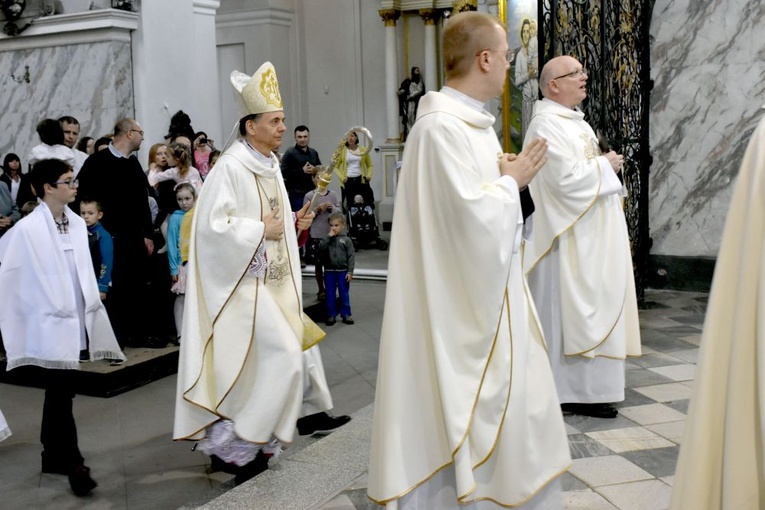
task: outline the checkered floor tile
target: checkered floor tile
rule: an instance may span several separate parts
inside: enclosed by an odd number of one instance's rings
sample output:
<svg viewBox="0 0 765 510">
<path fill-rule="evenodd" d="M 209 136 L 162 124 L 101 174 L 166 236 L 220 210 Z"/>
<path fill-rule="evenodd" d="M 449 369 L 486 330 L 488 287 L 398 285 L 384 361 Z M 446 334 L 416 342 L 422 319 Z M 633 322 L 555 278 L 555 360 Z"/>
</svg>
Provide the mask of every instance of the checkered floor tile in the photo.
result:
<svg viewBox="0 0 765 510">
<path fill-rule="evenodd" d="M 693 381 L 708 295 L 703 293 L 648 290 L 646 294 L 646 302 L 640 314 L 644 356 L 629 360 L 627 365 L 625 401 L 620 404 L 618 418 L 609 420 L 577 416 L 565 416 L 573 464 L 572 468 L 563 478 L 565 509 L 661 510 L 668 507 L 678 454 Z M 365 477 L 319 508 L 323 510 L 354 510 L 379 508 L 364 497 L 366 484 Z"/>
</svg>

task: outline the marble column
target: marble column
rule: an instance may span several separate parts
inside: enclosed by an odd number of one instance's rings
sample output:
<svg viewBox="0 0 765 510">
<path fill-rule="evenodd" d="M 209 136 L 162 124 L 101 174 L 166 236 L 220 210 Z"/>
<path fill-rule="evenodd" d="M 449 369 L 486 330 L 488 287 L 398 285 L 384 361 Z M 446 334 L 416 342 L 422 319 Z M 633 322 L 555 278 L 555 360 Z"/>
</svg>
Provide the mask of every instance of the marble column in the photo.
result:
<svg viewBox="0 0 765 510">
<path fill-rule="evenodd" d="M 422 9 L 418 12 L 424 23 L 424 48 L 425 62 L 423 72 L 424 85 L 426 91 L 436 90 L 438 86 L 437 83 L 437 51 L 436 53 L 437 38 L 435 22 L 438 15 L 436 9 Z"/>
<path fill-rule="evenodd" d="M 400 16 L 400 11 L 393 9 L 386 9 L 378 11 L 385 24 L 385 54 L 386 98 L 386 119 L 387 121 L 386 138 L 388 142 L 396 142 L 400 140 L 399 113 L 397 90 L 397 51 L 396 28 L 396 21 Z"/>
</svg>

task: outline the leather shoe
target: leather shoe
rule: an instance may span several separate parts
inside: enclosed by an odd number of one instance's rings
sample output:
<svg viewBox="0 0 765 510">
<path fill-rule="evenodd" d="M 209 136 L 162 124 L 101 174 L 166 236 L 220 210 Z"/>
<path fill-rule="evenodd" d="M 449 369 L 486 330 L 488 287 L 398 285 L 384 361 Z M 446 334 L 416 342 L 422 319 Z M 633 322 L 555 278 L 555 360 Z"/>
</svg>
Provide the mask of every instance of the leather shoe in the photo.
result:
<svg viewBox="0 0 765 510">
<path fill-rule="evenodd" d="M 351 316 L 346 317 L 342 318 L 342 322 L 345 324 L 349 325 L 353 325 L 355 322 Z"/>
<path fill-rule="evenodd" d="M 269 456 L 265 455 L 261 450 L 254 460 L 245 465 L 238 468 L 235 475 L 235 483 L 237 486 L 249 480 L 255 476 L 269 469 L 268 468 Z"/>
<path fill-rule="evenodd" d="M 325 321 L 325 325 L 327 326 L 331 326 L 335 324 L 336 323 L 336 319 L 334 317 L 330 317 Z"/>
<path fill-rule="evenodd" d="M 299 435 L 308 435 L 316 433 L 322 434 L 326 434 L 350 421 L 351 417 L 346 415 L 334 417 L 325 412 L 321 412 L 298 419 L 297 424 Z"/>
<path fill-rule="evenodd" d="M 618 415 L 618 411 L 612 404 L 606 403 L 566 403 L 561 405 L 562 412 L 578 415 L 609 419 L 614 418 Z"/>
<path fill-rule="evenodd" d="M 87 495 L 91 490 L 97 487 L 97 483 L 90 477 L 90 468 L 83 465 L 79 465 L 69 472 L 69 480 L 70 486 L 75 495 L 81 497 Z"/>
<path fill-rule="evenodd" d="M 46 461 L 43 457 L 41 472 L 44 473 L 51 474 L 68 475 L 71 471 L 71 466 L 63 463 L 58 463 L 50 461 Z"/>
</svg>

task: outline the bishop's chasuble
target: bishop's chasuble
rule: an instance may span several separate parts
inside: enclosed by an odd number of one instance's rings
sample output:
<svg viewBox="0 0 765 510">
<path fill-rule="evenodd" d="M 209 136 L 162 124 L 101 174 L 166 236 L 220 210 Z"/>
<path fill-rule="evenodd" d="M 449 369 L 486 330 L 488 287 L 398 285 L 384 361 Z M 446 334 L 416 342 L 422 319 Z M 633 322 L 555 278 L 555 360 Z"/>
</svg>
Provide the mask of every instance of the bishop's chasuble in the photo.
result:
<svg viewBox="0 0 765 510">
<path fill-rule="evenodd" d="M 543 339 L 522 273 L 522 248 L 516 234 L 522 226 L 519 191 L 513 178 L 499 176 L 497 156 L 503 154 L 493 129 L 494 117 L 440 92 L 430 92 L 420 101 L 418 117 L 406 145 L 396 199 L 379 362 L 369 475 L 369 498 L 391 508 L 406 506 L 406 497 L 448 472 L 456 491 L 450 505 L 494 502 L 513 507 L 531 500 L 571 464 L 566 436 Z M 430 501 L 431 508 L 446 507 Z"/>
<path fill-rule="evenodd" d="M 528 186 L 536 207 L 533 217 L 533 236 L 527 246 L 524 266 L 550 349 L 551 361 L 561 402 L 611 402 L 624 400 L 624 358 L 641 354 L 638 314 L 629 240 L 620 192 L 621 185 L 606 157 L 602 155 L 595 134 L 579 109 L 571 109 L 546 99 L 537 102 L 525 141 L 526 145 L 535 138 L 545 138 L 549 142 L 548 161 Z"/>
<path fill-rule="evenodd" d="M 242 141 L 237 141 L 221 156 L 205 182 L 195 209 L 187 271 L 187 286 L 178 379 L 174 439 L 196 440 L 205 437 L 205 428 L 221 418 L 232 420 L 238 437 L 254 443 L 268 443 L 274 436 L 285 443 L 292 440 L 303 397 L 303 343 L 302 284 L 295 229 L 289 203 L 276 158 L 269 168 L 258 161 Z M 284 235 L 280 241 L 266 240 L 263 218 L 277 205 L 284 222 Z M 265 259 L 256 257 L 265 242 Z M 259 262 L 268 265 L 267 271 L 258 268 Z"/>
<path fill-rule="evenodd" d="M 674 510 L 732 510 L 765 508 L 765 391 L 765 257 L 765 116 L 752 136 L 744 156 L 737 182 L 735 186 L 718 256 L 703 331 L 695 381 L 676 472 L 670 508 Z"/>
</svg>

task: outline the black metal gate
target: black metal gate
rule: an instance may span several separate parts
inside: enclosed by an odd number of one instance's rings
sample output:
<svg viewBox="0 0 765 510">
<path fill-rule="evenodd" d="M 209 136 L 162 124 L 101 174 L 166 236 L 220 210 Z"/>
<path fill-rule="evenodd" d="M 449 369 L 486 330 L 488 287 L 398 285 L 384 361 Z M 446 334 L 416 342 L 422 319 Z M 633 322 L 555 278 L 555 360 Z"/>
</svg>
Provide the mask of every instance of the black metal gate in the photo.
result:
<svg viewBox="0 0 765 510">
<path fill-rule="evenodd" d="M 649 101 L 651 89 L 649 31 L 653 0 L 541 0 L 539 6 L 540 66 L 555 56 L 564 55 L 574 56 L 586 67 L 588 74 L 588 96 L 581 107 L 593 129 L 601 131 L 608 139 L 613 149 L 625 156 L 624 177 L 628 193 L 625 210 L 631 242 L 634 274 L 639 301 L 643 302 L 647 276 L 649 251 L 651 246 L 648 218 L 648 175 L 652 159 L 649 146 Z"/>
</svg>

